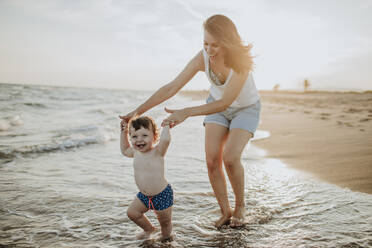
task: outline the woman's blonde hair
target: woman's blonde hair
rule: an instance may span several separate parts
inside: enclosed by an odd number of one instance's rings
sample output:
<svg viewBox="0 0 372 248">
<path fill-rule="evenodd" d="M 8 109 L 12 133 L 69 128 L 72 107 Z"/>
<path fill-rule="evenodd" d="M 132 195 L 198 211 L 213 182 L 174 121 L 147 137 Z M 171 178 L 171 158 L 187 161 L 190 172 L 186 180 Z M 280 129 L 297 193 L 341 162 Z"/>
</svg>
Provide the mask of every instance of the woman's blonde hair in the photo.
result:
<svg viewBox="0 0 372 248">
<path fill-rule="evenodd" d="M 213 15 L 207 19 L 204 23 L 204 29 L 214 37 L 225 51 L 225 58 L 224 56 L 225 66 L 233 69 L 236 73 L 247 72 L 252 71 L 253 67 L 253 58 L 250 51 L 251 51 L 252 45 L 244 45 L 239 34 L 235 25 L 229 18 L 223 15 Z"/>
</svg>

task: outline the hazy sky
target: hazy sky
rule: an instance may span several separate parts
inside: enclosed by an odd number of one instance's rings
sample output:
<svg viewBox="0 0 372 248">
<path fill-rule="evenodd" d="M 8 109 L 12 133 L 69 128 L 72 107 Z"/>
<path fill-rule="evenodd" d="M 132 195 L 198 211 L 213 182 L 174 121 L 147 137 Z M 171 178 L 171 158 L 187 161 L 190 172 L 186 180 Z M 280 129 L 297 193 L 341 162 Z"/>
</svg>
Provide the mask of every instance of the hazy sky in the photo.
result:
<svg viewBox="0 0 372 248">
<path fill-rule="evenodd" d="M 243 40 L 254 45 L 253 53 L 256 57 L 255 79 L 258 89 L 270 89 L 276 84 L 280 84 L 281 88 L 299 88 L 303 79 L 308 78 L 313 88 L 320 89 L 359 89 L 363 90 L 372 89 L 372 0 L 366 0 L 284 0 L 235 0 L 231 1 L 203 0 L 69 0 L 62 1 L 35 0 L 0 0 L 0 83 L 24 83 L 92 87 L 140 89 L 155 89 L 172 80 L 202 47 L 203 37 L 202 23 L 208 16 L 219 13 L 225 14 L 235 22 Z M 187 89 L 205 89 L 209 86 L 204 74 L 200 73 L 188 84 Z"/>
</svg>

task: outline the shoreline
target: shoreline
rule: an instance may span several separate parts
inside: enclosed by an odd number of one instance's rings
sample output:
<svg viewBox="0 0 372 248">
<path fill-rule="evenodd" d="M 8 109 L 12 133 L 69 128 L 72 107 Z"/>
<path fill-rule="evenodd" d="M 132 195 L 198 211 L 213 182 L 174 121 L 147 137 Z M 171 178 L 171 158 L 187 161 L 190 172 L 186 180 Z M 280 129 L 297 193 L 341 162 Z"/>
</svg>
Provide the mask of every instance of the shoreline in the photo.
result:
<svg viewBox="0 0 372 248">
<path fill-rule="evenodd" d="M 291 168 L 307 172 L 324 181 L 356 191 L 372 194 L 372 91 L 356 92 L 340 92 L 318 91 L 305 92 L 277 91 L 260 91 L 262 104 L 261 121 L 258 129 L 270 131 L 270 138 L 254 141 L 255 145 L 267 151 L 267 157 L 279 159 L 284 162 Z M 203 99 L 208 95 L 207 91 L 187 92 L 180 92 L 180 95 L 194 99 Z"/>
</svg>

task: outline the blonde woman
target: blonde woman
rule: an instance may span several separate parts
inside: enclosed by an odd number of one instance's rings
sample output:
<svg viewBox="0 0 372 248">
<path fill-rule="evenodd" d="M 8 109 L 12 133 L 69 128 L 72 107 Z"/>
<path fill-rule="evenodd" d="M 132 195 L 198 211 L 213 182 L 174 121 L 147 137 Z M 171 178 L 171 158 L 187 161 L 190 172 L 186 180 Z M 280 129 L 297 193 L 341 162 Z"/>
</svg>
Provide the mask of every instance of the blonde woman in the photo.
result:
<svg viewBox="0 0 372 248">
<path fill-rule="evenodd" d="M 174 80 L 160 88 L 148 99 L 132 112 L 120 117 L 124 121 L 143 113 L 173 96 L 185 86 L 197 72 L 204 71 L 210 83 L 210 94 L 205 104 L 176 110 L 172 109 L 165 109 L 171 115 L 163 121 L 162 126 L 168 125 L 172 127 L 179 124 L 189 117 L 193 116 L 206 115 L 204 122 L 205 130 L 205 143 L 206 161 L 209 179 L 221 211 L 221 216 L 215 223 L 216 228 L 229 223 L 231 227 L 244 225 L 245 208 L 244 193 L 244 169 L 240 161 L 242 152 L 247 143 L 253 136 L 258 126 L 261 107 L 260 98 L 251 73 L 253 64 L 252 57 L 250 53 L 251 45 L 245 46 L 242 41 L 233 22 L 227 17 L 223 15 L 213 15 L 204 22 L 204 45 L 202 50 L 196 54 L 182 71 Z M 228 199 L 227 186 L 223 171 L 222 164 L 224 165 L 235 195 L 235 209 L 231 209 Z"/>
</svg>

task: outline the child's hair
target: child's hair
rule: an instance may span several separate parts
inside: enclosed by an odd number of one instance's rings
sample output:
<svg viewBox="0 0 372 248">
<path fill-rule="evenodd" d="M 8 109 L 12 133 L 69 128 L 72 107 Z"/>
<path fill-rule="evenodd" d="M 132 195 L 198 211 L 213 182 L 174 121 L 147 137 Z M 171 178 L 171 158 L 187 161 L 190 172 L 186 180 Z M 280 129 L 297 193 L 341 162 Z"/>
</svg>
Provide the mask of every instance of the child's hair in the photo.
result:
<svg viewBox="0 0 372 248">
<path fill-rule="evenodd" d="M 130 121 L 130 127 L 132 127 L 136 130 L 140 129 L 142 127 L 146 129 L 152 130 L 154 135 L 154 139 L 155 143 L 158 139 L 159 137 L 159 132 L 156 124 L 153 118 L 146 116 L 142 116 L 140 117 L 139 117 Z"/>
</svg>

